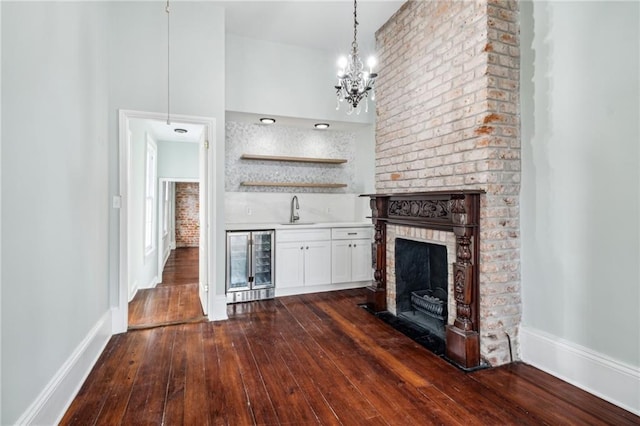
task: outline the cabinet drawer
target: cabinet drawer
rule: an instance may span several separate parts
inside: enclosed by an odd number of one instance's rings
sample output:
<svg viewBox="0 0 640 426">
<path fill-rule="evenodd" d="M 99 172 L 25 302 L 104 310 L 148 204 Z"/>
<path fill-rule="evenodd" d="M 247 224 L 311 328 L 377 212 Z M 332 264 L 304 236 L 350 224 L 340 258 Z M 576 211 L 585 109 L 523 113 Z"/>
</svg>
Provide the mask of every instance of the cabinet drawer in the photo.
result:
<svg viewBox="0 0 640 426">
<path fill-rule="evenodd" d="M 332 228 L 332 233 L 331 237 L 335 240 L 350 239 L 371 239 L 373 234 L 372 228 L 368 227 L 361 227 L 357 228 Z"/>
<path fill-rule="evenodd" d="M 330 229 L 297 229 L 295 230 L 276 230 L 276 242 L 287 242 L 310 241 L 316 241 L 331 240 L 331 233 Z"/>
</svg>

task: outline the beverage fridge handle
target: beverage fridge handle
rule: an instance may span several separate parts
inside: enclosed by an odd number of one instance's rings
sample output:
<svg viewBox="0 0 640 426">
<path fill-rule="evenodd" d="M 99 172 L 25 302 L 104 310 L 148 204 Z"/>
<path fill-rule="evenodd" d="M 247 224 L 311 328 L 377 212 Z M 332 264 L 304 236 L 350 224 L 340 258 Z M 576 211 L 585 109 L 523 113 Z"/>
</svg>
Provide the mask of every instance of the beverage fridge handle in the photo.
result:
<svg viewBox="0 0 640 426">
<path fill-rule="evenodd" d="M 251 284 L 252 278 L 252 264 L 251 266 L 252 260 L 252 252 L 251 248 L 252 244 L 252 240 L 249 236 L 247 240 L 246 261 L 246 272 L 247 282 Z"/>
</svg>

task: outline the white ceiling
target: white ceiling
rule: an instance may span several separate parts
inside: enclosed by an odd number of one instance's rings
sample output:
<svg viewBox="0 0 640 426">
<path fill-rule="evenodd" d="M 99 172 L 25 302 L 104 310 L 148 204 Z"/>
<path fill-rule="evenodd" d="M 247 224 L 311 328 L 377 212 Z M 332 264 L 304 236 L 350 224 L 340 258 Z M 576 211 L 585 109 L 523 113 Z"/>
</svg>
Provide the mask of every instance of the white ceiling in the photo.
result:
<svg viewBox="0 0 640 426">
<path fill-rule="evenodd" d="M 306 0 L 273 1 L 222 1 L 226 11 L 226 32 L 246 37 L 324 50 L 338 54 L 348 54 L 353 38 L 353 1 L 349 0 L 320 1 Z M 367 56 L 375 51 L 375 33 L 403 4 L 405 0 L 359 0 L 358 5 L 358 43 L 363 56 Z"/>
<path fill-rule="evenodd" d="M 161 141 L 185 142 L 198 143 L 205 126 L 190 124 L 175 122 L 171 122 L 169 126 L 165 120 L 159 120 L 149 119 L 144 121 L 147 127 L 147 130 L 153 135 L 156 140 Z M 175 128 L 185 129 L 188 133 L 176 133 Z"/>
</svg>

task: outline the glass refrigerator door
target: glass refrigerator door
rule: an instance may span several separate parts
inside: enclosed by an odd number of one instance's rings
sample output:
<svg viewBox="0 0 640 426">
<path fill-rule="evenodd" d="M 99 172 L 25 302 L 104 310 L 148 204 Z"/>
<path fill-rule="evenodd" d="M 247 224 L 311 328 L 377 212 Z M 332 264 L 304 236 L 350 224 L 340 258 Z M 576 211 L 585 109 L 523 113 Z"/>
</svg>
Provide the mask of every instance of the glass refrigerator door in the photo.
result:
<svg viewBox="0 0 640 426">
<path fill-rule="evenodd" d="M 250 288 L 249 278 L 251 274 L 251 266 L 250 262 L 251 258 L 250 245 L 250 232 L 229 232 L 227 235 L 227 291 L 245 290 Z"/>
<path fill-rule="evenodd" d="M 254 279 L 253 284 L 253 288 L 263 288 L 273 286 L 273 247 L 272 243 L 273 239 L 273 231 L 265 231 L 261 232 L 253 232 L 253 252 L 254 256 L 253 271 Z"/>
</svg>

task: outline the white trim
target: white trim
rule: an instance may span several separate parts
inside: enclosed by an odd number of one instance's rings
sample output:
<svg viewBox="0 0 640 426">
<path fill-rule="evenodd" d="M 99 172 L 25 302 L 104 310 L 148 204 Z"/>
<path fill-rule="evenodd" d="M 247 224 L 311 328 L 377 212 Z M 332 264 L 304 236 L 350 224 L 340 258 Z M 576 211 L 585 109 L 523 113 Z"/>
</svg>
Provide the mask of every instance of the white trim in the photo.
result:
<svg viewBox="0 0 640 426">
<path fill-rule="evenodd" d="M 371 281 L 360 281 L 358 282 L 352 282 L 333 284 L 329 284 L 309 286 L 278 288 L 276 284 L 275 293 L 276 297 L 323 292 L 361 288 L 366 287 L 371 285 Z"/>
<path fill-rule="evenodd" d="M 156 287 L 156 285 L 160 282 L 158 281 L 158 277 L 157 275 L 153 277 L 152 278 L 146 288 L 148 289 L 152 289 Z"/>
<path fill-rule="evenodd" d="M 161 269 L 163 272 L 165 267 L 168 259 L 170 257 L 171 251 L 170 247 L 167 247 L 161 263 Z M 160 280 L 159 282 L 161 282 Z"/>
<path fill-rule="evenodd" d="M 182 183 L 200 183 L 200 179 L 196 178 L 170 178 L 172 177 L 166 178 L 165 177 L 161 178 L 162 181 L 166 181 Z"/>
<path fill-rule="evenodd" d="M 640 416 L 640 368 L 629 365 L 592 350 L 536 329 L 523 326 L 520 331 L 520 343 L 522 360 L 527 363 L 635 414 Z"/>
<path fill-rule="evenodd" d="M 98 321 L 38 396 L 16 422 L 16 424 L 58 424 L 78 392 L 111 337 L 111 311 L 107 311 Z"/>
<path fill-rule="evenodd" d="M 135 296 L 139 288 L 138 281 L 136 280 L 131 287 L 129 291 L 128 300 L 128 302 L 131 302 Z"/>
<path fill-rule="evenodd" d="M 227 310 L 227 300 L 226 295 L 214 295 L 212 306 L 210 307 L 214 309 L 209 309 L 209 314 L 208 316 L 210 321 L 219 321 L 228 319 Z M 213 291 L 208 292 L 213 294 Z"/>
<path fill-rule="evenodd" d="M 145 137 L 145 160 L 144 179 L 145 187 L 144 191 L 143 218 L 143 228 L 144 232 L 143 243 L 143 251 L 145 258 L 145 264 L 148 257 L 152 255 L 158 246 L 159 233 L 157 233 L 157 220 L 158 184 L 158 175 L 157 171 L 158 157 L 158 152 L 157 143 L 147 131 Z M 149 207 L 151 208 L 150 229 L 147 228 L 148 224 Z M 150 197 L 152 202 L 150 206 L 146 203 Z M 151 197 L 148 190 L 151 189 Z M 149 243 L 147 246 L 147 239 L 149 239 Z M 146 233 L 148 229 L 150 234 Z"/>
</svg>

